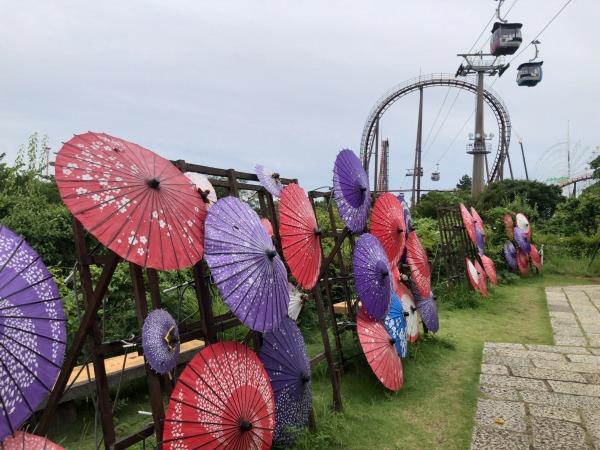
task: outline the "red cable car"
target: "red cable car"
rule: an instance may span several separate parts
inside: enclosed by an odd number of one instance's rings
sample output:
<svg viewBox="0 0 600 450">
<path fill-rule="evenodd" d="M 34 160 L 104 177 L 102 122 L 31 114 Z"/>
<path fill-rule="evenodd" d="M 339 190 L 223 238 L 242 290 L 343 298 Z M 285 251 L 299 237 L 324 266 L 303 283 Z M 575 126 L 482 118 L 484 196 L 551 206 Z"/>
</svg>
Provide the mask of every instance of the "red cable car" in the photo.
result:
<svg viewBox="0 0 600 450">
<path fill-rule="evenodd" d="M 490 53 L 495 56 L 510 55 L 514 54 L 518 49 L 522 42 L 522 37 L 521 30 L 522 24 L 518 23 L 507 23 L 495 22 L 492 31 L 492 36 L 490 40 Z"/>
</svg>

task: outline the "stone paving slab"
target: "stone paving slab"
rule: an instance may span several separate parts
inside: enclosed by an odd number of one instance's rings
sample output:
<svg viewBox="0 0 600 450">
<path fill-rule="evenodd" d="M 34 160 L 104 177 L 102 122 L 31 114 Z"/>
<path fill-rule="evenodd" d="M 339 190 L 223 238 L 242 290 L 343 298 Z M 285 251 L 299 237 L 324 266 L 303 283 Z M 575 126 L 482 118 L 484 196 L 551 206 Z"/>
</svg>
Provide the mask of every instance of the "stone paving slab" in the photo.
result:
<svg viewBox="0 0 600 450">
<path fill-rule="evenodd" d="M 600 450 L 600 286 L 576 286 L 566 288 L 554 287 L 546 288 L 547 303 L 555 342 L 554 346 L 527 344 L 485 343 L 480 378 L 480 388 L 482 395 L 478 403 L 471 449 L 571 449 Z"/>
<path fill-rule="evenodd" d="M 585 355 L 594 354 L 589 349 L 581 347 L 558 346 L 542 345 L 538 345 L 528 344 L 526 347 L 530 350 L 541 352 L 559 353 L 576 354 L 587 354 Z"/>
<path fill-rule="evenodd" d="M 520 401 L 521 398 L 517 390 L 512 388 L 498 387 L 481 385 L 480 389 L 488 398 L 500 400 L 516 401 Z"/>
<path fill-rule="evenodd" d="M 581 418 L 577 410 L 558 407 L 543 405 L 530 404 L 532 405 L 528 405 L 530 415 L 536 417 L 540 417 L 553 419 L 560 420 L 564 420 L 572 422 L 581 423 Z"/>
<path fill-rule="evenodd" d="M 509 376 L 496 375 L 482 374 L 480 377 L 480 384 L 501 387 L 510 387 L 519 390 L 529 390 L 548 391 L 548 388 L 543 380 L 538 380 Z"/>
<path fill-rule="evenodd" d="M 600 397 L 600 385 L 593 385 L 581 383 L 566 382 L 562 381 L 548 380 L 547 382 L 550 386 L 554 392 L 595 397 Z"/>
<path fill-rule="evenodd" d="M 584 337 L 562 336 L 555 336 L 555 344 L 558 345 L 569 345 L 567 346 L 575 345 L 586 346 L 587 342 L 585 338 Z"/>
<path fill-rule="evenodd" d="M 587 383 L 588 381 L 585 377 L 580 374 L 575 372 L 558 370 L 544 369 L 516 366 L 510 368 L 512 375 L 517 377 L 538 379 L 545 380 L 567 381 L 581 383 Z"/>
<path fill-rule="evenodd" d="M 523 450 L 529 450 L 529 445 L 527 436 L 523 434 L 506 431 L 504 430 L 475 427 L 471 447 L 472 450 L 496 450 L 500 449 Z"/>
<path fill-rule="evenodd" d="M 526 413 L 524 404 L 520 402 L 508 401 L 503 401 L 487 399 L 479 399 L 477 408 L 476 421 L 479 425 L 513 431 L 522 432 L 526 432 L 526 425 L 524 420 Z"/>
<path fill-rule="evenodd" d="M 600 410 L 583 410 L 582 414 L 584 426 L 588 430 L 592 443 L 596 449 L 600 449 Z"/>
<path fill-rule="evenodd" d="M 554 450 L 559 449 L 580 450 L 588 450 L 589 446 L 587 444 L 584 429 L 578 424 L 565 421 L 545 418 L 532 417 L 533 439 L 533 448 Z"/>
<path fill-rule="evenodd" d="M 492 364 L 482 364 L 481 369 L 481 373 L 486 374 L 505 375 L 509 375 L 509 371 L 508 367 L 504 365 Z"/>
</svg>

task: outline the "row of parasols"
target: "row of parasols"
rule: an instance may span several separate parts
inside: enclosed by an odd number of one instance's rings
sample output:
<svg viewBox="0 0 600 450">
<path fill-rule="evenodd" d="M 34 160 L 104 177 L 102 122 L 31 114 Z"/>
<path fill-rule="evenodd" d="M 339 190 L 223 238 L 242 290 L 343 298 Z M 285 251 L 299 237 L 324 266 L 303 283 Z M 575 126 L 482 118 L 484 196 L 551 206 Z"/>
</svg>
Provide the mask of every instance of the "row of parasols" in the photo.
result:
<svg viewBox="0 0 600 450">
<path fill-rule="evenodd" d="M 265 335 L 259 357 L 240 343 L 220 343 L 206 346 L 188 365 L 179 378 L 169 404 L 164 432 L 164 446 L 187 448 L 223 446 L 268 448 L 272 443 L 291 444 L 306 424 L 311 406 L 310 367 L 303 338 L 293 319 L 302 305 L 302 295 L 288 283 L 287 267 L 275 247 L 268 226 L 247 204 L 232 196 L 218 199 L 209 181 L 198 174 L 183 174 L 167 160 L 138 145 L 105 134 L 92 132 L 76 136 L 65 144 L 57 155 L 55 176 L 62 199 L 73 215 L 104 245 L 128 262 L 161 270 L 183 269 L 205 258 L 223 300 L 242 323 Z M 355 153 L 345 149 L 338 154 L 333 168 L 333 192 L 341 220 L 358 237 L 353 253 L 354 279 L 361 306 L 357 319 L 357 331 L 366 356 L 377 377 L 388 389 L 399 390 L 404 382 L 400 356 L 406 356 L 408 341 L 415 341 L 418 335 L 418 311 L 426 328 L 435 333 L 439 327 L 435 300 L 430 288 L 430 269 L 426 254 L 414 230 L 406 202 L 389 193 L 379 196 L 372 208 L 367 175 Z M 19 236 L 0 226 L 0 321 L 1 329 L 0 400 L 0 439 L 17 439 L 17 431 L 49 394 L 61 368 L 66 344 L 65 318 L 56 284 L 37 254 Z M 321 274 L 321 231 L 304 190 L 295 183 L 284 186 L 276 173 L 257 165 L 257 176 L 266 190 L 279 199 L 281 245 L 286 264 L 301 289 L 314 289 Z M 156 310 L 148 315 L 141 334 L 147 361 L 156 372 L 170 371 L 177 362 L 179 343 L 177 325 L 166 311 Z M 404 285 L 397 265 L 406 261 L 411 271 L 411 290 Z M 370 233 L 365 232 L 370 214 Z"/>
<path fill-rule="evenodd" d="M 517 213 L 514 220 L 510 214 L 504 215 L 504 221 L 506 233 L 509 239 L 505 244 L 503 251 L 507 264 L 511 269 L 518 270 L 521 275 L 528 275 L 532 263 L 538 270 L 542 270 L 542 258 L 536 247 L 531 243 L 532 227 L 526 215 L 522 213 Z"/>
</svg>

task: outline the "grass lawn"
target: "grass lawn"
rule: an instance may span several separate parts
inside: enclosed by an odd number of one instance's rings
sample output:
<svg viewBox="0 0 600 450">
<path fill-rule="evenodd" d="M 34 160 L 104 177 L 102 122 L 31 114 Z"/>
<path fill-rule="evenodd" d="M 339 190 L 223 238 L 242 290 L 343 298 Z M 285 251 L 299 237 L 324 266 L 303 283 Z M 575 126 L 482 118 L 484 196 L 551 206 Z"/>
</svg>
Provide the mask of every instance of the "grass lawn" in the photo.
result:
<svg viewBox="0 0 600 450">
<path fill-rule="evenodd" d="M 396 393 L 386 390 L 373 375 L 349 332 L 344 336 L 346 355 L 357 354 L 346 366 L 341 385 L 344 413 L 332 414 L 329 409 L 332 401 L 331 388 L 322 362 L 313 375 L 314 405 L 317 421 L 317 431 L 304 433 L 296 448 L 301 449 L 332 448 L 355 449 L 469 449 L 477 399 L 480 395 L 478 383 L 484 342 L 553 344 L 552 335 L 544 294 L 544 286 L 551 286 L 594 283 L 589 279 L 580 279 L 551 275 L 542 275 L 518 280 L 515 284 L 490 289 L 490 297 L 486 300 L 474 298 L 475 308 L 457 309 L 439 294 L 440 331 L 436 336 L 420 337 L 418 342 L 409 346 L 409 356 L 404 362 L 404 387 Z M 53 429 L 48 437 L 61 445 L 74 449 L 94 448 L 93 408 L 90 401 L 88 406 L 80 404 L 78 408 L 78 419 L 72 426 Z M 139 385 L 121 394 L 124 401 L 114 417 L 119 436 L 124 435 L 152 419 L 137 414 L 138 410 L 148 410 L 147 398 L 139 398 Z M 309 335 L 309 352 L 318 352 L 318 340 Z M 152 448 L 152 443 L 148 440 L 146 448 Z"/>
</svg>

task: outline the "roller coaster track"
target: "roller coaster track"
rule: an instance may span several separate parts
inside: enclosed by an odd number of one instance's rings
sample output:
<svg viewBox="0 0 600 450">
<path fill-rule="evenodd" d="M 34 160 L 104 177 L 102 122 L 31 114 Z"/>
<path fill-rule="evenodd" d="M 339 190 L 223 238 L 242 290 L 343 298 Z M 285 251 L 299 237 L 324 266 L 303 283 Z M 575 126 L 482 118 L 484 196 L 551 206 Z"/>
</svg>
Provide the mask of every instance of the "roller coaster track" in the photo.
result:
<svg viewBox="0 0 600 450">
<path fill-rule="evenodd" d="M 574 184 L 580 181 L 583 181 L 588 180 L 593 178 L 593 174 L 594 173 L 590 172 L 577 177 L 572 178 L 558 183 L 558 186 L 562 188 L 567 186 L 571 184 Z"/>
<path fill-rule="evenodd" d="M 466 90 L 476 94 L 477 90 L 475 79 L 463 78 L 457 78 L 452 75 L 439 73 L 422 76 L 404 82 L 388 90 L 378 101 L 369 114 L 363 130 L 360 149 L 360 155 L 363 166 L 368 173 L 372 154 L 377 122 L 392 104 L 407 94 L 429 87 L 444 86 L 454 87 Z M 501 99 L 487 84 L 484 89 L 484 100 L 492 110 L 498 122 L 499 133 L 498 150 L 487 181 L 494 181 L 502 179 L 502 169 L 509 148 L 511 133 L 511 127 L 510 118 L 506 107 Z"/>
</svg>

